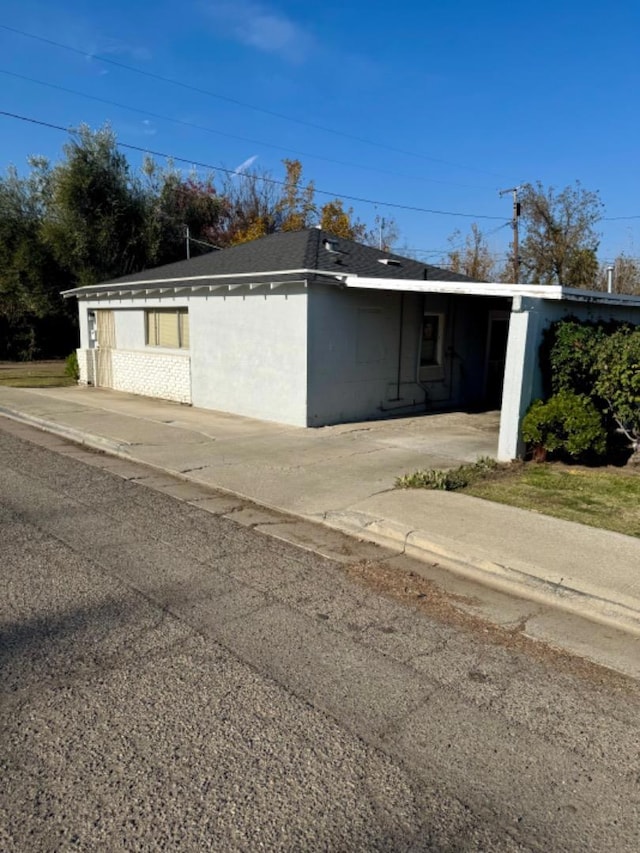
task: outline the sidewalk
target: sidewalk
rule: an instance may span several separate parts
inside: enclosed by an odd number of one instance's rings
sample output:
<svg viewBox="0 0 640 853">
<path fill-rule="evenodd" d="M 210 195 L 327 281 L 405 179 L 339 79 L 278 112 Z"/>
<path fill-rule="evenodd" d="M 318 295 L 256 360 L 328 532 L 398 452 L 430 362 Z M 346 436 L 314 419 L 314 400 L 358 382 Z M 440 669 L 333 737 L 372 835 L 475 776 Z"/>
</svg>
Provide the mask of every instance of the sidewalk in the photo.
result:
<svg viewBox="0 0 640 853">
<path fill-rule="evenodd" d="M 635 538 L 572 523 L 454 493 L 393 489 L 395 476 L 421 468 L 454 466 L 482 455 L 495 456 L 497 441 L 497 412 L 484 415 L 450 414 L 343 425 L 308 430 L 248 419 L 100 389 L 74 387 L 45 389 L 0 388 L 0 413 L 113 454 L 130 459 L 208 487 L 225 490 L 271 508 L 323 524 L 448 569 L 516 596 L 548 603 L 640 637 L 640 542 Z"/>
</svg>

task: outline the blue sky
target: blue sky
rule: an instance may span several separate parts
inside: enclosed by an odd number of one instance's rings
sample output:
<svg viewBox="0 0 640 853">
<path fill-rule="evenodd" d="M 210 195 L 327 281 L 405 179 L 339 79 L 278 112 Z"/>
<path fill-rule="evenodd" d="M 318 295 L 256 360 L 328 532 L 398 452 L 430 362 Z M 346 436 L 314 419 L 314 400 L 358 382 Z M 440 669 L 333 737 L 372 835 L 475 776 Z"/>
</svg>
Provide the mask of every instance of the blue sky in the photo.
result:
<svg viewBox="0 0 640 853">
<path fill-rule="evenodd" d="M 95 128 L 109 121 L 122 142 L 231 170 L 248 161 L 280 178 L 282 157 L 299 157 L 318 190 L 407 206 L 472 214 L 468 217 L 444 216 L 349 201 L 361 219 L 371 224 L 376 214 L 395 217 L 401 232 L 400 244 L 418 251 L 423 259 L 437 262 L 455 228 L 465 234 L 474 220 L 482 228 L 496 254 L 505 253 L 510 238 L 511 197 L 499 198 L 498 190 L 531 180 L 561 188 L 579 179 L 586 188 L 599 191 L 607 217 L 637 217 L 601 222 L 601 257 L 608 260 L 620 252 L 640 257 L 640 194 L 638 93 L 640 89 L 640 4 L 633 0 L 604 3 L 593 0 L 542 0 L 529 4 L 487 0 L 483 3 L 458 0 L 384 3 L 373 0 L 325 0 L 320 4 L 273 0 L 186 0 L 180 3 L 112 0 L 108 3 L 2 0 L 0 24 L 60 42 L 82 53 L 74 53 L 0 28 L 0 72 L 0 86 L 0 109 L 68 127 L 84 122 Z M 0 116 L 0 169 L 12 163 L 24 170 L 28 154 L 42 154 L 56 161 L 66 137 L 58 132 Z M 194 86 L 219 97 L 170 84 L 99 61 L 103 57 Z M 42 85 L 35 80 L 121 104 L 115 106 Z M 156 114 L 149 117 L 124 105 Z M 141 157 L 127 153 L 136 166 Z"/>
</svg>

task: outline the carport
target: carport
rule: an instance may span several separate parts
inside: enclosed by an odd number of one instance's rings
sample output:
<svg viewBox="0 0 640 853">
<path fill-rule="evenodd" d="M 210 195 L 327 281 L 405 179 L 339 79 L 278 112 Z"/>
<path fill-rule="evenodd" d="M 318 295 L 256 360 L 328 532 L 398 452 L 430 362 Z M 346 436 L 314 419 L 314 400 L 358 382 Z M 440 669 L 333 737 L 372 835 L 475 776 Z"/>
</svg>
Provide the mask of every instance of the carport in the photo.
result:
<svg viewBox="0 0 640 853">
<path fill-rule="evenodd" d="M 347 288 L 397 292 L 408 302 L 418 295 L 422 298 L 422 331 L 419 354 L 412 353 L 409 359 L 419 363 L 418 382 L 426 387 L 426 399 L 432 408 L 500 408 L 499 461 L 509 461 L 521 455 L 524 449 L 520 435 L 520 423 L 531 402 L 543 394 L 542 379 L 538 355 L 544 332 L 554 321 L 569 317 L 592 321 L 620 321 L 640 325 L 640 296 L 597 292 L 556 286 L 440 281 L 414 281 L 347 276 L 344 283 Z M 403 336 L 399 335 L 400 348 Z"/>
</svg>

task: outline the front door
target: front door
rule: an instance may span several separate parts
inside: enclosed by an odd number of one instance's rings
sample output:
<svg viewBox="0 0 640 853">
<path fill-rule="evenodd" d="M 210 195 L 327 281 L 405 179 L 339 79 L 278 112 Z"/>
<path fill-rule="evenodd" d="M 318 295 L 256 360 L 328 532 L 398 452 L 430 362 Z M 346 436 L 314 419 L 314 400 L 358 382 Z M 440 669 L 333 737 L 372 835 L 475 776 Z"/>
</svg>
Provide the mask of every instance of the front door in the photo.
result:
<svg viewBox="0 0 640 853">
<path fill-rule="evenodd" d="M 114 312 L 110 310 L 96 310 L 96 317 L 96 375 L 96 386 L 113 387 L 112 360 L 112 349 L 116 346 L 115 335 L 115 321 Z"/>
<path fill-rule="evenodd" d="M 485 380 L 485 403 L 490 408 L 500 408 L 502 403 L 502 397 L 509 325 L 509 312 L 503 311 L 490 311 L 489 318 Z"/>
</svg>

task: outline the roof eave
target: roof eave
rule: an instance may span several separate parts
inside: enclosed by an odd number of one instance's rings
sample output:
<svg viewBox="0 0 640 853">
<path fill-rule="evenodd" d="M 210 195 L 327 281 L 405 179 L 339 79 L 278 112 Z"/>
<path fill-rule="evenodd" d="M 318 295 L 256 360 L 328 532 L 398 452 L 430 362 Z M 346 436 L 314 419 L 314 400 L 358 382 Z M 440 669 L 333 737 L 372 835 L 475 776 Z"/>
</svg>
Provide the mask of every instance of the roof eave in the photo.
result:
<svg viewBox="0 0 640 853">
<path fill-rule="evenodd" d="M 616 306 L 640 307 L 640 296 L 583 290 L 554 285 L 513 284 L 498 282 L 465 282 L 437 280 L 386 279 L 348 276 L 345 283 L 348 288 L 429 293 L 439 293 L 513 298 L 518 296 L 548 300 L 582 302 Z"/>
<path fill-rule="evenodd" d="M 296 282 L 284 276 L 305 276 L 304 282 L 309 277 L 326 277 L 342 283 L 347 274 L 334 271 L 311 269 L 292 269 L 260 272 L 238 273 L 150 279 L 113 282 L 85 286 L 62 291 L 61 295 L 65 298 L 75 297 L 100 297 L 106 295 L 132 295 L 139 294 L 148 295 L 152 293 L 172 291 L 187 291 L 194 292 L 208 289 L 212 290 L 224 287 L 239 287 L 238 279 L 243 279 L 242 286 L 247 286 L 254 290 L 256 286 L 270 286 L 278 281 L 283 284 Z M 261 282 L 255 279 L 267 279 Z M 209 286 L 208 282 L 217 282 Z M 224 280 L 229 282 L 226 286 Z"/>
</svg>

